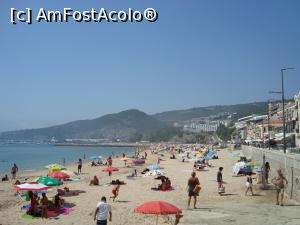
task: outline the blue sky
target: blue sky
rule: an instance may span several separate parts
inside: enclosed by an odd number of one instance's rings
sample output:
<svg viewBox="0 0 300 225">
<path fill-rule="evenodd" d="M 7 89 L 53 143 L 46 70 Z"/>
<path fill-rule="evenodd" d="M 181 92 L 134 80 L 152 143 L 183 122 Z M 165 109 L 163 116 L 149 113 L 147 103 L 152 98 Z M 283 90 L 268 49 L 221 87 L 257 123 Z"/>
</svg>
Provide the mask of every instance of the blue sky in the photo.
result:
<svg viewBox="0 0 300 225">
<path fill-rule="evenodd" d="M 268 90 L 280 90 L 280 67 L 291 66 L 298 69 L 286 73 L 285 80 L 286 95 L 290 98 L 300 90 L 300 0 L 205 0 L 173 1 L 151 0 L 144 1 L 136 0 L 62 0 L 58 1 L 44 0 L 35 1 L 5 0 L 0 2 L 0 131 L 14 129 L 46 126 L 81 119 L 94 118 L 102 115 L 132 108 L 136 108 L 151 114 L 162 111 L 220 104 L 232 104 L 266 100 L 280 96 L 269 95 Z M 159 14 L 159 19 L 154 23 L 59 23 L 34 23 L 30 25 L 23 24 L 11 25 L 10 20 L 10 11 L 11 7 L 19 9 L 30 7 L 35 12 L 41 7 L 50 10 L 56 10 L 68 7 L 78 10 L 87 10 L 93 8 L 121 9 L 125 10 L 129 8 L 144 10 L 149 7 L 155 8 Z"/>
</svg>

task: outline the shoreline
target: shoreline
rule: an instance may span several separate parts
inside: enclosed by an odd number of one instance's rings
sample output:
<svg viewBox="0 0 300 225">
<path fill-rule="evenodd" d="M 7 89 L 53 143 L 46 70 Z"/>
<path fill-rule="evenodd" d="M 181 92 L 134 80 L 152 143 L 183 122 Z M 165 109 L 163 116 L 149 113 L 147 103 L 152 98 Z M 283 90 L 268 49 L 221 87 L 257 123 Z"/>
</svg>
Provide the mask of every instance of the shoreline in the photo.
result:
<svg viewBox="0 0 300 225">
<path fill-rule="evenodd" d="M 84 147 L 137 147 L 135 148 L 142 147 L 146 147 L 150 146 L 150 144 L 146 144 L 130 143 L 55 143 L 54 146 L 70 146 L 77 147 L 75 146 Z"/>
<path fill-rule="evenodd" d="M 50 171 L 48 169 L 44 167 L 45 168 L 37 168 L 33 169 L 23 170 L 22 171 L 17 173 L 17 179 L 14 180 L 18 180 L 18 178 L 23 179 L 29 177 L 29 178 L 35 176 L 45 176 L 44 174 L 46 174 Z M 64 165 L 67 169 L 68 170 L 73 170 L 77 171 L 77 163 L 75 162 L 71 163 L 68 163 Z M 88 167 L 92 164 L 90 163 L 94 160 L 88 159 L 83 159 L 83 167 Z M 123 153 L 119 153 L 121 154 L 116 154 L 111 158 L 116 160 L 120 158 L 120 155 L 121 157 Z M 135 153 L 133 152 L 127 152 L 129 153 L 125 155 L 132 155 Z M 11 173 L 7 173 L 8 176 L 11 177 Z M 147 154 L 149 149 L 145 149 L 144 151 L 147 151 Z M 36 175 L 38 174 L 42 174 L 44 175 Z M 58 164 L 62 165 L 63 164 L 57 163 Z M 107 158 L 109 157 L 105 157 L 105 159 Z M 104 165 L 100 166 L 103 167 Z M 3 173 L 4 175 L 6 174 L 4 173 Z M 10 181 L 12 180 L 11 178 Z"/>
</svg>

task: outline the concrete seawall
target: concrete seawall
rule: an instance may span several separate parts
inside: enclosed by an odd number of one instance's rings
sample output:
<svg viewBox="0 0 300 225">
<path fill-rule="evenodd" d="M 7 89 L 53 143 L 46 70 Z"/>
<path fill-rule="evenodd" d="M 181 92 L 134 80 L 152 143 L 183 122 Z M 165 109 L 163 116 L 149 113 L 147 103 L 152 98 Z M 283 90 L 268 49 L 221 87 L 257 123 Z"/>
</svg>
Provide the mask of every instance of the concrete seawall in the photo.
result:
<svg viewBox="0 0 300 225">
<path fill-rule="evenodd" d="M 277 169 L 282 169 L 283 172 L 288 181 L 288 184 L 285 191 L 286 195 L 290 198 L 295 200 L 300 201 L 300 154 L 293 154 L 289 153 L 285 154 L 279 151 L 257 148 L 250 146 L 242 146 L 242 150 L 245 156 L 253 159 L 257 163 L 260 168 L 263 163 L 263 157 L 265 154 L 265 161 L 270 163 L 271 170 L 269 178 L 275 177 Z M 269 183 L 270 181 L 272 179 L 269 179 Z"/>
</svg>

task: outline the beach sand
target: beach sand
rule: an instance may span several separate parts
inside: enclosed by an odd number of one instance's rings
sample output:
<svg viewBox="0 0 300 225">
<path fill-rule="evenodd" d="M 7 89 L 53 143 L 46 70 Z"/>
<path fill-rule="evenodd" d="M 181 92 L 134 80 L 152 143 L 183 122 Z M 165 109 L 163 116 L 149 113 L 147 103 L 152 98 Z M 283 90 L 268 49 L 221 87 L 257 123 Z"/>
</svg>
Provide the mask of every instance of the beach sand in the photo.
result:
<svg viewBox="0 0 300 225">
<path fill-rule="evenodd" d="M 65 182 L 62 187 L 67 186 L 73 190 L 82 190 L 87 193 L 82 193 L 77 196 L 65 197 L 66 202 L 72 206 L 73 211 L 68 215 L 61 215 L 57 218 L 45 219 L 27 219 L 21 218 L 25 211 L 21 211 L 20 207 L 25 202 L 18 202 L 14 195 L 15 191 L 11 187 L 11 181 L 7 182 L 0 182 L 0 225 L 29 224 L 42 224 L 46 225 L 55 224 L 63 224 L 67 225 L 78 224 L 96 224 L 93 220 L 93 215 L 96 205 L 100 200 L 101 196 L 107 196 L 108 202 L 112 205 L 113 221 L 108 224 L 120 225 L 124 224 L 139 225 L 155 224 L 156 220 L 156 216 L 138 214 L 133 212 L 134 208 L 147 201 L 158 200 L 166 201 L 175 205 L 183 210 L 183 217 L 179 224 L 249 224 L 253 225 L 266 224 L 284 224 L 293 225 L 300 224 L 299 210 L 300 206 L 286 199 L 285 202 L 288 206 L 281 207 L 275 205 L 275 190 L 261 190 L 258 185 L 254 185 L 254 191 L 257 196 L 244 196 L 246 177 L 232 177 L 232 166 L 236 159 L 227 156 L 230 150 L 222 150 L 218 153 L 219 159 L 210 161 L 213 166 L 206 171 L 197 172 L 202 188 L 198 200 L 197 209 L 187 210 L 187 181 L 192 171 L 193 162 L 181 162 L 180 159 L 169 159 L 168 153 L 161 162 L 163 170 L 170 179 L 176 190 L 165 192 L 151 190 L 151 187 L 155 187 L 160 183 L 152 177 L 143 177 L 140 173 L 146 166 L 137 166 L 138 172 L 138 177 L 133 179 L 127 179 L 126 176 L 132 172 L 133 168 L 124 168 L 124 162 L 116 158 L 113 161 L 113 166 L 117 167 L 121 170 L 112 174 L 112 179 L 119 179 L 124 181 L 128 184 L 121 186 L 119 195 L 115 202 L 108 199 L 111 194 L 112 185 L 106 185 L 111 180 L 106 172 L 102 172 L 104 166 L 92 167 L 84 163 L 80 181 Z M 220 197 L 217 192 L 216 174 L 219 166 L 224 166 L 223 178 L 226 182 L 226 194 Z M 31 179 L 40 175 L 46 175 L 48 171 L 44 170 L 31 173 L 23 174 L 21 180 L 25 178 Z M 172 214 L 167 222 L 167 216 L 159 216 L 158 220 L 158 224 L 173 224 L 174 217 Z M 100 179 L 100 186 L 89 186 L 89 181 L 96 174 Z M 158 155 L 152 155 L 148 150 L 148 155 L 147 164 L 157 163 Z M 48 196 L 53 196 L 56 192 L 55 186 Z M 68 170 L 76 171 L 76 165 L 67 168 Z"/>
</svg>

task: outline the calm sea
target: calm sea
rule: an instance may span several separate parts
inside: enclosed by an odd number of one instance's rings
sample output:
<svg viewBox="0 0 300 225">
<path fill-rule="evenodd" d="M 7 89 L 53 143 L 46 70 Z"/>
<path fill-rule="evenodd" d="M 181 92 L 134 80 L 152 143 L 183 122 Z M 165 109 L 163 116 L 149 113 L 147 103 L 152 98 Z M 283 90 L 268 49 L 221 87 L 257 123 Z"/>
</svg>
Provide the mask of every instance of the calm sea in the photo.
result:
<svg viewBox="0 0 300 225">
<path fill-rule="evenodd" d="M 42 144 L 37 145 L 31 144 L 0 144 L 0 174 L 9 173 L 13 163 L 16 163 L 20 171 L 28 171 L 40 169 L 49 164 L 57 163 L 62 164 L 64 157 L 67 164 L 71 164 L 76 162 L 80 158 L 85 158 L 90 161 L 90 157 L 102 155 L 100 156 L 106 157 L 113 154 L 118 155 L 125 153 L 133 152 L 135 148 L 127 147 L 73 147 L 58 146 Z"/>
</svg>

